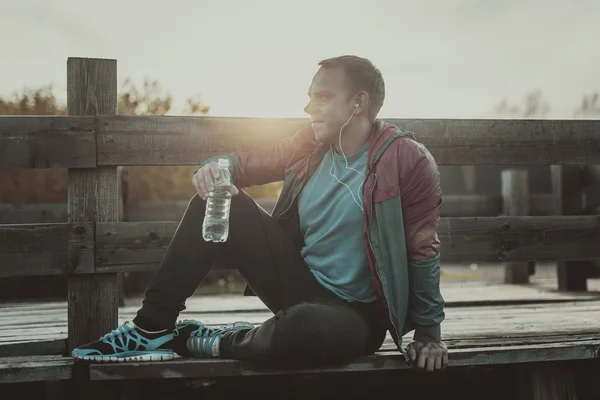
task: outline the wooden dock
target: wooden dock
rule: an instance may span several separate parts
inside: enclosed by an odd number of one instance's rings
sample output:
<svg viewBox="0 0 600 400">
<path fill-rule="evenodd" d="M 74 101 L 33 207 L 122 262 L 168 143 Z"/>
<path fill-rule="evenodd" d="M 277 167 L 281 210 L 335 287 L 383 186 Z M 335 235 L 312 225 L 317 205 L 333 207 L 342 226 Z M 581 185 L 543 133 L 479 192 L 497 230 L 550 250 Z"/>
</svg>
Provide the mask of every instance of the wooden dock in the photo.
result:
<svg viewBox="0 0 600 400">
<path fill-rule="evenodd" d="M 69 116 L 0 116 L 0 168 L 67 168 L 69 183 L 66 222 L 0 224 L 0 278 L 61 276 L 68 281 L 68 292 L 64 302 L 36 303 L 11 302 L 0 306 L 0 383 L 20 386 L 19 397 L 27 387 L 60 381 L 84 388 L 75 398 L 88 397 L 112 382 L 144 383 L 144 387 L 165 388 L 172 382 L 195 382 L 202 387 L 207 379 L 285 376 L 291 371 L 261 370 L 233 360 L 198 360 L 180 359 L 162 363 L 102 365 L 80 364 L 63 355 L 79 345 L 94 340 L 135 315 L 140 299 L 133 299 L 119 308 L 121 277 L 131 272 L 156 270 L 178 225 L 178 220 L 124 221 L 122 166 L 197 165 L 213 155 L 261 148 L 290 137 L 307 123 L 304 119 L 266 120 L 262 119 L 161 116 L 122 116 L 117 114 L 117 61 L 69 57 L 67 64 Z M 443 281 L 442 292 L 447 301 L 443 337 L 449 346 L 450 372 L 420 376 L 425 389 L 436 379 L 455 379 L 454 388 L 463 397 L 473 371 L 489 370 L 492 385 L 473 398 L 515 398 L 516 394 L 499 397 L 497 389 L 508 383 L 524 391 L 518 398 L 550 399 L 573 398 L 583 388 L 597 388 L 595 398 L 600 398 L 596 375 L 600 345 L 600 302 L 593 272 L 600 257 L 600 217 L 582 214 L 580 192 L 572 189 L 584 170 L 600 164 L 600 120 L 518 120 L 386 119 L 390 123 L 416 133 L 417 139 L 429 149 L 439 165 L 469 166 L 504 165 L 501 215 L 498 201 L 483 215 L 440 217 L 441 263 L 500 263 L 508 273 L 502 283 L 464 283 L 451 279 Z M 365 381 L 393 375 L 384 387 L 407 394 L 397 383 L 419 380 L 388 338 L 377 354 L 342 365 L 297 372 L 327 380 L 335 373 Z M 194 318 L 215 326 L 238 319 L 260 324 L 271 315 L 256 299 L 230 296 L 191 298 L 181 318 Z M 530 165 L 551 167 L 554 202 L 542 197 L 539 202 L 528 196 L 526 174 L 518 170 Z M 533 264 L 542 262 L 556 263 L 558 282 L 549 284 L 532 280 Z M 370 386 L 360 386 L 356 392 L 375 398 Z M 550 207 L 536 210 L 544 215 L 531 216 L 537 202 Z M 556 287 L 566 290 L 588 293 L 556 293 Z M 262 385 L 270 388 L 276 380 L 270 380 Z M 102 399 L 119 397 L 103 394 Z"/>
<path fill-rule="evenodd" d="M 597 357 L 600 344 L 600 282 L 593 281 L 590 291 L 581 293 L 563 293 L 553 289 L 555 282 L 551 279 L 541 279 L 529 285 L 513 285 L 476 281 L 442 281 L 442 293 L 446 300 L 446 319 L 442 326 L 444 340 L 449 346 L 451 366 L 495 365 L 509 363 L 526 363 L 538 361 L 588 359 Z M 0 382 L 14 382 L 25 380 L 45 380 L 59 374 L 64 380 L 72 376 L 72 359 L 61 356 L 66 352 L 67 326 L 67 302 L 13 302 L 0 304 L 0 356 L 4 362 L 0 364 Z M 128 365 L 91 365 L 90 379 L 103 380 L 162 377 L 208 378 L 218 376 L 257 374 L 270 374 L 274 371 L 256 371 L 248 367 L 240 368 L 240 363 L 233 361 L 220 362 L 216 369 L 214 361 L 180 359 L 164 369 L 164 363 L 145 363 L 128 372 Z M 183 319 L 192 318 L 215 327 L 238 319 L 260 324 L 272 315 L 258 298 L 232 294 L 205 296 L 192 296 L 187 303 L 187 309 L 179 316 Z M 389 336 L 380 350 L 373 358 L 366 358 L 336 369 L 350 371 L 369 369 L 394 369 L 407 367 Z M 119 310 L 119 323 L 133 318 L 141 303 L 141 298 L 131 298 Z M 35 378 L 25 369 L 16 367 L 22 361 L 32 362 L 33 355 L 39 369 L 47 367 L 47 374 L 38 370 Z M 410 334 L 405 337 L 405 345 L 411 341 Z"/>
<path fill-rule="evenodd" d="M 392 390 L 403 382 L 402 391 L 416 395 L 439 396 L 448 388 L 461 391 L 464 398 L 512 398 L 515 389 L 513 381 L 519 376 L 527 381 L 528 393 L 537 390 L 536 385 L 547 389 L 549 377 L 553 375 L 557 394 L 564 387 L 573 388 L 576 372 L 591 362 L 593 370 L 597 370 L 600 340 L 600 279 L 589 282 L 590 291 L 580 293 L 556 292 L 556 278 L 533 279 L 529 285 L 508 285 L 500 282 L 458 280 L 462 276 L 459 270 L 442 281 L 442 293 L 446 300 L 446 319 L 442 326 L 444 340 L 449 348 L 449 368 L 447 372 L 424 376 L 414 375 L 389 336 L 378 352 L 372 356 L 359 358 L 348 364 L 305 370 L 264 370 L 233 360 L 206 360 L 183 358 L 162 362 L 123 364 L 97 364 L 75 363 L 71 358 L 63 356 L 67 349 L 67 301 L 37 302 L 13 302 L 0 304 L 0 383 L 25 386 L 36 393 L 55 393 L 57 398 L 77 397 L 93 388 L 99 399 L 116 394 L 129 399 L 145 399 L 157 392 L 171 390 L 181 394 L 182 387 L 206 398 L 230 398 L 251 390 L 269 398 L 299 398 L 314 397 L 316 391 L 327 398 L 361 398 L 379 391 Z M 272 315 L 259 298 L 237 294 L 191 296 L 181 318 L 194 318 L 215 327 L 238 319 L 260 324 Z M 129 298 L 119 310 L 119 323 L 133 318 L 141 303 L 141 298 Z M 440 384 L 422 389 L 414 389 L 415 382 Z M 405 345 L 411 341 L 410 334 L 405 337 Z M 291 397 L 290 391 L 295 391 L 297 397 Z"/>
</svg>

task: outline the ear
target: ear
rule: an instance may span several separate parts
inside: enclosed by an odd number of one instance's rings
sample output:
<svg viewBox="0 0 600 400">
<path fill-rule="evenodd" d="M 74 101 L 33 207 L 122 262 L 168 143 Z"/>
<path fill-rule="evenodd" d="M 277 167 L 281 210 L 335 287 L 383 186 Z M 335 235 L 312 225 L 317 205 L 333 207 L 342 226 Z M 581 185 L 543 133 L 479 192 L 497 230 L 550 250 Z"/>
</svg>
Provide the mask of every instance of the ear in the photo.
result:
<svg viewBox="0 0 600 400">
<path fill-rule="evenodd" d="M 355 114 L 359 114 L 362 113 L 367 112 L 369 105 L 369 96 L 367 92 L 363 91 L 362 91 L 357 94 L 355 99 L 354 104 L 358 104 L 358 107 L 356 109 Z"/>
</svg>

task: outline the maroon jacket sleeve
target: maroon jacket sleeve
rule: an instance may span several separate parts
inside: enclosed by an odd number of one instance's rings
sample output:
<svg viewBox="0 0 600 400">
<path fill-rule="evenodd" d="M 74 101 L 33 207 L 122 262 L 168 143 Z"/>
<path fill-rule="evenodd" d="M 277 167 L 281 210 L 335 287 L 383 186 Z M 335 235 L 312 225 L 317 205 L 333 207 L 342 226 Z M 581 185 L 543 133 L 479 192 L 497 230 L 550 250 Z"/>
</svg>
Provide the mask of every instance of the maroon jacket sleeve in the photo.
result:
<svg viewBox="0 0 600 400">
<path fill-rule="evenodd" d="M 252 151 L 242 152 L 236 153 L 238 160 L 235 171 L 236 184 L 241 188 L 256 185 L 260 185 L 283 180 L 285 169 L 304 156 L 314 148 L 314 131 L 311 129 L 302 129 L 293 137 L 288 138 L 268 147 Z"/>
<path fill-rule="evenodd" d="M 400 146 L 398 156 L 400 161 L 399 180 L 408 255 L 409 259 L 419 261 L 430 259 L 439 253 L 440 243 L 437 234 L 439 223 L 442 200 L 439 170 L 433 157 L 423 145 L 407 137 Z"/>
<path fill-rule="evenodd" d="M 408 312 L 415 329 L 414 340 L 439 342 L 441 338 L 441 323 L 444 319 L 444 300 L 440 291 L 440 244 L 437 234 L 442 199 L 439 172 L 435 160 L 423 145 L 411 139 L 405 140 L 399 155 L 399 179 L 409 266 L 409 307 Z"/>
</svg>

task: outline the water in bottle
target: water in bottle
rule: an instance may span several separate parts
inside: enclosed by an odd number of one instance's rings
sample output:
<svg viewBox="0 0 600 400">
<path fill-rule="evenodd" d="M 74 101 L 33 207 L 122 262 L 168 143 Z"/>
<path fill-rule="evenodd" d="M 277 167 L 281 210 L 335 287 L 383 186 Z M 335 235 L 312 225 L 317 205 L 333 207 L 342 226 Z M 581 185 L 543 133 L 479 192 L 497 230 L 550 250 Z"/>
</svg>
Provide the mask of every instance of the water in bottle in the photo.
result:
<svg viewBox="0 0 600 400">
<path fill-rule="evenodd" d="M 229 159 L 219 159 L 218 164 L 220 175 L 218 179 L 214 179 L 214 189 L 208 196 L 203 227 L 203 237 L 205 241 L 220 242 L 224 242 L 227 240 L 229 231 L 229 221 L 230 207 L 232 195 L 231 191 L 232 185 L 231 176 L 229 170 Z"/>
</svg>

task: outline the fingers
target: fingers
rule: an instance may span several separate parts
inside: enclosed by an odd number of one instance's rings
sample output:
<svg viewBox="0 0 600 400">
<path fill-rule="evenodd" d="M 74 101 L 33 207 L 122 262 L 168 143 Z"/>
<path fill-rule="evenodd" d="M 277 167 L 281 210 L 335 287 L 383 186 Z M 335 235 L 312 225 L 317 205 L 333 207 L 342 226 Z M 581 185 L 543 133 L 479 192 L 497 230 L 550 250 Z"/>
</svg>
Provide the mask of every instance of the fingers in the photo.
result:
<svg viewBox="0 0 600 400">
<path fill-rule="evenodd" d="M 203 170 L 203 176 L 205 192 L 205 198 L 207 198 L 209 193 L 210 192 L 214 190 L 214 178 L 212 170 L 208 167 Z"/>
<path fill-rule="evenodd" d="M 202 196 L 203 191 L 201 187 L 201 182 L 203 182 L 203 178 L 201 173 L 202 172 L 198 171 L 193 175 L 192 180 L 193 186 L 195 187 L 196 191 L 201 198 Z"/>
<path fill-rule="evenodd" d="M 435 369 L 436 363 L 436 359 L 437 361 L 438 357 L 431 356 L 427 358 L 426 363 L 426 370 L 429 372 L 433 372 Z"/>
<path fill-rule="evenodd" d="M 207 168 L 209 168 L 212 174 L 213 179 L 219 179 L 220 175 L 220 171 L 218 167 L 218 164 L 214 163 L 209 163 L 207 166 Z"/>
<path fill-rule="evenodd" d="M 220 175 L 220 171 L 217 163 L 212 162 L 207 164 L 198 170 L 194 175 L 192 179 L 192 182 L 199 196 L 204 200 L 206 200 L 211 192 L 214 190 L 214 183 L 216 179 L 219 179 Z M 232 185 L 232 195 L 240 194 L 238 188 Z"/>
<path fill-rule="evenodd" d="M 407 348 L 407 352 L 410 359 L 413 363 L 414 368 L 424 371 L 431 372 L 442 370 L 448 366 L 448 353 L 444 344 L 432 344 L 430 343 L 424 344 L 420 342 L 413 342 Z"/>
<path fill-rule="evenodd" d="M 210 191 L 213 187 L 213 176 L 211 170 L 205 166 L 197 171 L 192 178 L 192 182 L 198 194 L 202 199 L 206 200 Z"/>
<path fill-rule="evenodd" d="M 439 355 L 436 358 L 435 356 L 434 365 L 434 369 L 437 370 L 441 370 L 442 368 L 442 363 L 443 365 L 442 359 L 443 357 Z"/>
<path fill-rule="evenodd" d="M 417 360 L 416 367 L 419 369 L 425 370 L 428 372 L 432 372 L 440 370 L 444 368 L 443 359 L 441 355 L 436 356 L 432 355 L 428 356 L 423 355 L 419 355 L 418 362 Z"/>
<path fill-rule="evenodd" d="M 417 356 L 417 355 L 416 351 L 412 345 L 409 345 L 407 349 L 407 351 L 409 358 L 412 362 L 414 362 Z"/>
</svg>

